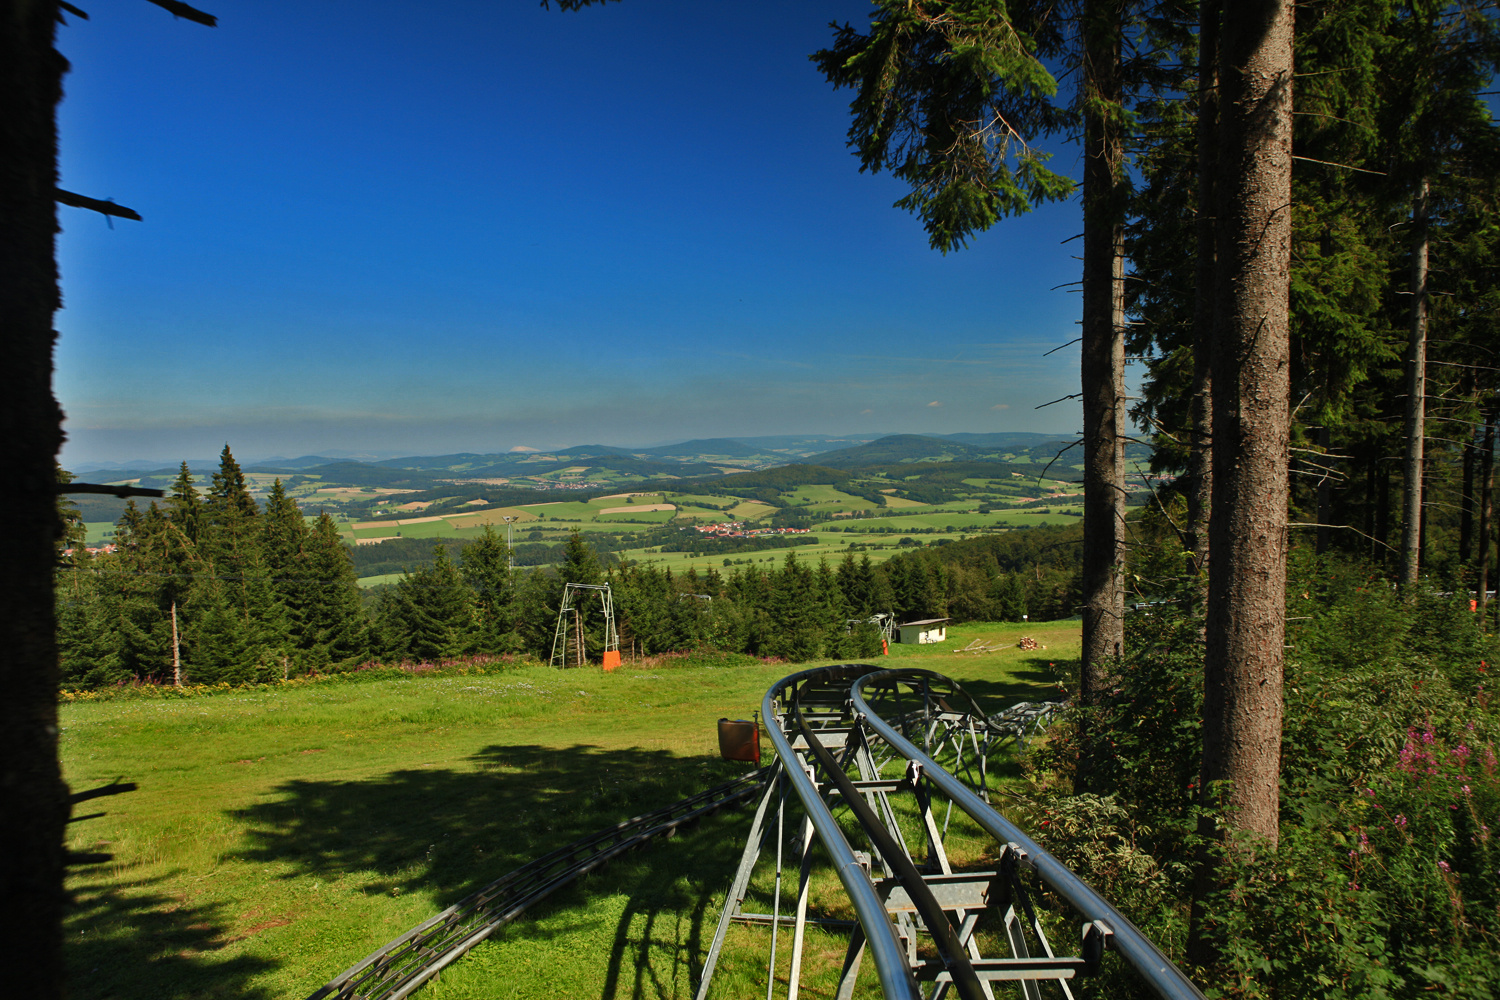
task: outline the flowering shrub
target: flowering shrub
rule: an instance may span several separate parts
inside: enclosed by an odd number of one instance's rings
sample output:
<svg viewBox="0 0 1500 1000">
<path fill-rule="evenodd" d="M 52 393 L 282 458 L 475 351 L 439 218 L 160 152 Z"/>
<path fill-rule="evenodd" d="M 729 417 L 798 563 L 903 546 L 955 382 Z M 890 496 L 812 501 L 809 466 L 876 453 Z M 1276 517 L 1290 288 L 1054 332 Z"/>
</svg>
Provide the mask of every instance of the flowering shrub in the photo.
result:
<svg viewBox="0 0 1500 1000">
<path fill-rule="evenodd" d="M 1085 881 L 1109 887 L 1138 926 L 1180 960 L 1189 889 L 1182 865 L 1201 849 L 1221 854 L 1223 883 L 1203 907 L 1201 931 L 1220 961 L 1195 975 L 1212 996 L 1247 998 L 1349 998 L 1425 996 L 1500 997 L 1500 777 L 1495 764 L 1500 728 L 1484 686 L 1497 652 L 1462 602 L 1431 593 L 1406 602 L 1384 581 L 1360 567 L 1335 561 L 1299 562 L 1289 587 L 1286 674 L 1279 845 L 1203 842 L 1195 833 L 1203 811 L 1197 801 L 1202 675 L 1201 623 L 1163 609 L 1127 620 L 1127 654 L 1114 689 L 1096 707 L 1060 722 L 1031 754 L 1038 842 L 1067 856 Z M 1110 798 L 1067 797 L 1078 764 L 1087 765 Z M 1105 975 L 1089 987 L 1099 997 L 1135 997 L 1134 977 Z M 1070 810 L 1087 822 L 1063 823 Z"/>
<path fill-rule="evenodd" d="M 1474 722 L 1460 727 L 1457 736 L 1443 737 L 1430 726 L 1409 728 L 1396 764 L 1359 792 L 1364 822 L 1356 827 L 1348 855 L 1351 887 L 1385 895 L 1389 908 L 1407 911 L 1414 923 L 1399 932 L 1398 949 L 1418 954 L 1459 950 L 1481 942 L 1492 948 L 1500 941 L 1500 839 L 1500 776 L 1494 743 L 1480 739 Z"/>
</svg>

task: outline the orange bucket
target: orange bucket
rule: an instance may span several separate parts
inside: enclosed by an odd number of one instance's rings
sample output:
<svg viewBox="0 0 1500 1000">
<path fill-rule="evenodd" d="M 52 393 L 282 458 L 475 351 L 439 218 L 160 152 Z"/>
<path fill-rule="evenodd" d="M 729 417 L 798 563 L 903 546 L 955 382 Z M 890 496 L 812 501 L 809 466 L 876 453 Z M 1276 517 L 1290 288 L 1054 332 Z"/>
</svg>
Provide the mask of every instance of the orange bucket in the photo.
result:
<svg viewBox="0 0 1500 1000">
<path fill-rule="evenodd" d="M 758 765 L 761 759 L 760 746 L 760 735 L 758 723 L 751 720 L 732 720 L 722 717 L 718 722 L 718 735 L 721 758 L 726 760 L 751 761 Z"/>
</svg>

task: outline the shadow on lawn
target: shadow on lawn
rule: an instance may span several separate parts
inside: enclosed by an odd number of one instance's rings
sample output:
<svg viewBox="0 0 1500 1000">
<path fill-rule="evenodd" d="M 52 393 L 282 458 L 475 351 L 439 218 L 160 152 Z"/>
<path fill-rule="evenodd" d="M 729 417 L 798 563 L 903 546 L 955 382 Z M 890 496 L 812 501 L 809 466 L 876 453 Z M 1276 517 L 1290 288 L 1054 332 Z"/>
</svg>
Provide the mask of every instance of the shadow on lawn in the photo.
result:
<svg viewBox="0 0 1500 1000">
<path fill-rule="evenodd" d="M 403 770 L 363 781 L 290 781 L 277 789 L 278 797 L 235 813 L 247 825 L 247 860 L 292 864 L 291 877 L 374 874 L 365 891 L 372 894 L 427 892 L 441 905 L 449 905 L 524 863 L 579 838 L 743 773 L 745 767 L 707 758 L 681 758 L 663 750 L 491 745 L 470 759 L 468 768 Z M 622 978 L 634 974 L 630 997 L 681 993 L 683 965 L 695 977 L 712 933 L 710 903 L 723 895 L 742 845 L 752 805 L 707 820 L 670 841 L 658 841 L 559 891 L 501 932 L 508 937 L 541 940 L 572 932 L 542 930 L 536 918 L 616 894 L 627 898 L 604 971 L 603 997 L 618 996 Z M 585 908 L 579 920 L 597 925 Z M 591 926 L 594 939 L 609 933 Z"/>
<path fill-rule="evenodd" d="M 267 959 L 243 955 L 227 960 L 215 960 L 214 953 L 232 942 L 225 935 L 228 922 L 218 905 L 187 905 L 185 897 L 164 895 L 153 888 L 165 879 L 146 879 L 114 883 L 102 888 L 90 885 L 87 872 L 75 879 L 74 900 L 67 926 L 68 996 L 76 998 L 192 998 L 229 997 L 238 1000 L 259 1000 L 271 996 L 248 982 L 275 964 Z"/>
<path fill-rule="evenodd" d="M 1059 686 L 1077 673 L 1077 659 L 1030 657 L 1020 661 L 1008 670 L 1008 676 L 1000 681 L 970 678 L 959 680 L 960 685 L 978 700 L 986 713 L 993 714 L 1022 701 L 1036 702 L 1058 700 L 1066 696 Z"/>
</svg>

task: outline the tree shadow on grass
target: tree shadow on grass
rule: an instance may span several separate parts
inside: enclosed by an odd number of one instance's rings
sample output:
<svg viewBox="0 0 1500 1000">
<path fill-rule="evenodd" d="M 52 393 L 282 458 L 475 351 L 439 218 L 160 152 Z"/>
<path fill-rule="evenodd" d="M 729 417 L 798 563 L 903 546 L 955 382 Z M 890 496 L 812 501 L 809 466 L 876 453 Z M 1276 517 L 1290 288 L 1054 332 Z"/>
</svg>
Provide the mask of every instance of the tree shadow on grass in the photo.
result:
<svg viewBox="0 0 1500 1000">
<path fill-rule="evenodd" d="M 270 995 L 248 983 L 273 967 L 276 963 L 261 957 L 243 955 L 217 960 L 215 953 L 237 940 L 226 936 L 229 922 L 220 904 L 190 905 L 157 889 L 166 877 L 93 884 L 87 871 L 74 879 L 73 904 L 66 926 L 66 955 L 70 998 L 191 998 L 230 997 L 239 1000 L 269 1000 Z"/>
<path fill-rule="evenodd" d="M 468 767 L 408 769 L 361 781 L 288 781 L 271 798 L 234 814 L 247 827 L 245 859 L 291 865 L 289 877 L 361 875 L 367 894 L 426 893 L 440 907 L 453 903 L 521 865 L 570 842 L 744 773 L 744 766 L 707 758 L 680 758 L 664 750 L 610 749 L 581 745 L 566 747 L 490 746 L 468 759 Z M 627 901 L 606 963 L 600 955 L 603 997 L 617 996 L 623 979 L 634 974 L 631 996 L 676 995 L 672 983 L 685 971 L 695 976 L 708 943 L 702 926 L 712 898 L 723 894 L 742 845 L 749 811 L 742 809 L 714 817 L 668 841 L 658 841 L 559 891 L 500 933 L 537 940 L 561 937 L 567 932 L 544 929 L 539 920 L 552 913 L 617 894 Z M 385 942 L 371 938 L 355 958 Z"/>
<path fill-rule="evenodd" d="M 1063 699 L 1065 693 L 1058 684 L 1066 684 L 1077 672 L 1077 659 L 1029 657 L 1019 661 L 1008 669 L 1008 676 L 1002 680 L 990 680 L 975 678 L 960 680 L 961 686 L 978 700 L 982 708 L 990 715 L 1023 701 L 1037 702 Z"/>
</svg>

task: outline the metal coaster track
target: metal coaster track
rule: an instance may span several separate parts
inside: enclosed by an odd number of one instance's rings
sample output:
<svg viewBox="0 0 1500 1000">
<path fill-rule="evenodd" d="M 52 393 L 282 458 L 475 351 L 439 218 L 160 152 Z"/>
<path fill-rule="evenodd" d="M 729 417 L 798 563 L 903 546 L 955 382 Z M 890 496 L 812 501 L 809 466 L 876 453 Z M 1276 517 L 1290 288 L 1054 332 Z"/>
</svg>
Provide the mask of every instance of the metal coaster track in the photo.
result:
<svg viewBox="0 0 1500 1000">
<path fill-rule="evenodd" d="M 781 679 L 765 695 L 762 712 L 779 759 L 766 768 L 568 845 L 523 866 L 384 946 L 312 994 L 307 1000 L 400 1000 L 536 901 L 609 860 L 714 811 L 759 797 L 759 804 L 698 983 L 697 1000 L 706 1000 L 728 927 L 735 922 L 770 926 L 766 996 L 770 1000 L 776 982 L 778 934 L 788 924 L 793 932 L 787 998 L 798 998 L 805 929 L 811 924 L 851 931 L 836 993 L 839 1000 L 853 997 L 867 951 L 885 998 L 941 1000 L 954 991 L 965 1000 L 994 1000 L 996 983 L 1016 982 L 1024 1000 L 1042 1000 L 1041 984 L 1050 980 L 1070 1000 L 1070 980 L 1097 972 L 1106 950 L 1116 951 L 1155 995 L 1172 1000 L 1204 1000 L 1197 988 L 1133 924 L 987 803 L 987 754 L 1036 732 L 1058 705 L 1022 705 L 991 717 L 952 680 L 931 671 L 841 665 L 804 671 Z M 995 871 L 955 872 L 942 844 L 955 808 L 994 838 L 999 848 Z M 852 904 L 856 921 L 827 920 L 808 915 L 814 843 L 821 845 Z M 1031 899 L 1035 881 L 1073 911 L 1081 928 L 1079 956 L 1056 956 Z M 752 876 L 774 826 L 776 862 L 772 914 L 743 911 Z M 793 793 L 801 808 L 800 836 L 792 841 L 800 872 L 794 913 L 781 914 L 786 825 Z M 981 948 L 980 921 L 992 913 L 1006 955 L 985 956 Z M 934 806 L 935 798 L 947 808 L 940 825 Z"/>
<path fill-rule="evenodd" d="M 1202 1000 L 1202 993 L 1132 923 L 987 803 L 986 754 L 1009 739 L 1021 739 L 1051 708 L 1029 706 L 991 717 L 955 682 L 932 671 L 845 665 L 809 670 L 783 678 L 766 693 L 762 708 L 779 762 L 761 802 L 707 958 L 696 997 L 706 1000 L 727 929 L 732 922 L 771 925 L 766 998 L 773 994 L 779 929 L 789 923 L 793 932 L 786 996 L 797 1000 L 805 930 L 809 924 L 840 925 L 808 915 L 812 845 L 821 844 L 857 915 L 835 993 L 840 1000 L 854 996 L 865 952 L 873 958 L 881 992 L 888 998 L 941 1000 L 954 991 L 965 1000 L 994 1000 L 996 983 L 1016 982 L 1025 1000 L 1040 1000 L 1046 980 L 1071 1000 L 1070 980 L 1097 972 L 1106 950 L 1116 951 L 1155 995 L 1172 1000 Z M 942 841 L 954 808 L 996 839 L 999 850 L 994 871 L 957 872 L 950 863 Z M 1072 911 L 1081 927 L 1079 956 L 1055 955 L 1031 898 L 1035 881 Z M 780 914 L 785 819 L 790 791 L 802 805 L 802 836 L 792 841 L 801 865 L 794 914 Z M 745 913 L 743 907 L 754 869 L 771 830 L 774 810 L 776 864 L 772 914 Z M 986 913 L 996 916 L 1003 955 L 984 955 L 977 932 Z M 946 799 L 948 815 L 939 826 L 933 800 Z"/>
<path fill-rule="evenodd" d="M 765 767 L 656 811 L 636 817 L 569 844 L 516 869 L 378 949 L 310 995 L 307 1000 L 401 1000 L 485 938 L 522 914 L 528 906 L 620 855 L 639 848 L 656 837 L 671 837 L 681 828 L 720 810 L 756 797 L 773 768 Z"/>
</svg>

